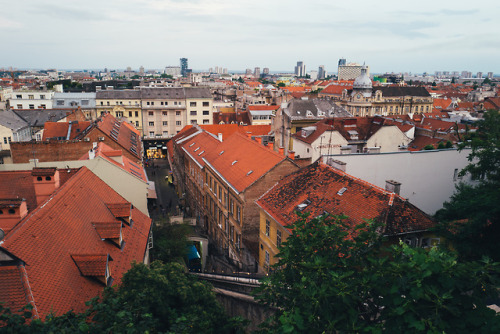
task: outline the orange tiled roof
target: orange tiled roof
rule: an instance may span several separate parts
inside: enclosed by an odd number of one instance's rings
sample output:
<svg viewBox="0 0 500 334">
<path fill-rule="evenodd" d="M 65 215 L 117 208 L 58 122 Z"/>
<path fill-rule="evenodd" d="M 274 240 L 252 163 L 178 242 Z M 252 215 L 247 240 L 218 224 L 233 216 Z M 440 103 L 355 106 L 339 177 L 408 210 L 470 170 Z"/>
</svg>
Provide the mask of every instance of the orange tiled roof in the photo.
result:
<svg viewBox="0 0 500 334">
<path fill-rule="evenodd" d="M 130 152 L 140 160 L 142 159 L 142 145 L 140 137 L 140 133 L 131 125 L 124 121 L 117 119 L 110 114 L 106 114 L 98 121 L 97 126 L 100 130 L 106 134 L 106 135 L 125 149 Z"/>
<path fill-rule="evenodd" d="M 285 226 L 298 219 L 296 212 L 301 204 L 305 204 L 301 212 L 309 212 L 311 218 L 324 214 L 325 211 L 332 215 L 344 215 L 348 216 L 347 222 L 353 226 L 362 222 L 366 219 L 375 219 L 381 222 L 385 223 L 384 234 L 391 235 L 408 232 L 425 230 L 436 225 L 430 217 L 400 196 L 336 169 L 322 163 L 316 162 L 284 178 L 266 193 L 258 199 L 257 204 L 273 217 L 281 225 Z"/>
<path fill-rule="evenodd" d="M 437 148 L 437 146 L 440 142 L 444 142 L 444 140 L 440 138 L 434 138 L 426 136 L 417 135 L 414 139 L 408 146 L 408 150 L 411 151 L 419 151 L 423 150 L 426 146 L 431 145 L 435 148 Z"/>
<path fill-rule="evenodd" d="M 57 139 L 62 138 L 66 139 L 67 137 L 68 131 L 70 124 L 69 122 L 46 122 L 44 125 L 44 129 L 43 136 L 42 140 L 44 141 L 53 138 Z M 91 125 L 89 121 L 83 121 L 71 124 L 71 131 L 69 140 L 73 139 Z"/>
<path fill-rule="evenodd" d="M 280 107 L 277 105 L 249 105 L 248 108 L 248 110 L 273 110 L 273 111 L 278 109 Z"/>
<path fill-rule="evenodd" d="M 207 156 L 209 152 L 214 151 L 220 143 L 220 141 L 210 134 L 204 131 L 192 137 L 187 140 L 182 142 L 180 145 L 199 165 L 204 166 L 203 158 Z"/>
<path fill-rule="evenodd" d="M 441 110 L 445 110 L 449 108 L 452 103 L 452 100 L 447 98 L 435 98 L 433 101 L 433 106 L 434 110 L 438 111 Z"/>
<path fill-rule="evenodd" d="M 216 149 L 208 153 L 205 159 L 212 167 L 230 183 L 237 192 L 242 192 L 257 180 L 280 162 L 285 159 L 285 157 L 262 145 L 240 133 L 235 133 L 218 145 Z"/>
<path fill-rule="evenodd" d="M 14 313 L 32 301 L 31 296 L 27 288 L 25 270 L 24 265 L 18 265 L 0 266 L 0 280 L 1 284 L 0 293 L 0 301 L 4 303 L 3 306 L 11 309 Z"/>
<path fill-rule="evenodd" d="M 123 225 L 122 233 L 125 246 L 121 249 L 111 242 L 103 241 L 96 232 L 92 223 L 98 221 L 117 221 L 105 203 L 124 203 L 126 200 L 84 166 L 78 172 L 53 193 L 49 200 L 28 215 L 6 236 L 1 247 L 26 263 L 26 272 L 36 308 L 42 318 L 51 312 L 59 315 L 72 309 L 77 313 L 86 309 L 85 302 L 98 295 L 103 290 L 103 284 L 94 279 L 83 276 L 71 256 L 75 254 L 108 254 L 113 260 L 109 265 L 115 283 L 119 283 L 123 274 L 130 268 L 132 261 L 143 262 L 151 224 L 151 220 L 137 209 L 132 209 L 133 225 Z M 6 284 L 5 280 L 0 282 L 2 287 Z"/>
<path fill-rule="evenodd" d="M 351 85 L 342 85 L 332 84 L 328 86 L 321 91 L 320 94 L 339 95 L 339 97 L 342 93 L 344 89 L 348 89 L 346 90 L 352 89 L 353 86 Z"/>
<path fill-rule="evenodd" d="M 500 110 L 500 97 L 489 97 L 484 100 L 484 109 L 489 110 L 489 109 Z"/>
<path fill-rule="evenodd" d="M 216 136 L 221 133 L 223 137 L 223 140 L 231 135 L 236 132 L 239 132 L 243 134 L 250 133 L 254 136 L 259 136 L 268 135 L 271 130 L 271 125 L 250 125 L 228 124 L 214 124 L 212 125 L 200 125 L 199 127 L 204 130 Z"/>
</svg>

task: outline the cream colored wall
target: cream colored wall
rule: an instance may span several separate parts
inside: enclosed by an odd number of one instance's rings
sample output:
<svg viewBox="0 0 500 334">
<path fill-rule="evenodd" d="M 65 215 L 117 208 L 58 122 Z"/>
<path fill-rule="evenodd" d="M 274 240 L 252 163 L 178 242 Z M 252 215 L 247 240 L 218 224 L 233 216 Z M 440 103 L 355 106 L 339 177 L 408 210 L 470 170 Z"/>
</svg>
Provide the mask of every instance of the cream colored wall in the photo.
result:
<svg viewBox="0 0 500 334">
<path fill-rule="evenodd" d="M 312 143 L 312 161 L 316 161 L 321 155 L 330 154 L 340 154 L 340 150 L 341 146 L 348 145 L 348 141 L 337 131 L 326 131 Z"/>
<path fill-rule="evenodd" d="M 0 125 L 0 150 L 10 150 L 10 144 L 8 140 L 9 136 L 11 139 L 12 142 L 14 140 L 12 130 L 4 126 Z M 7 143 L 4 143 L 4 138 L 7 138 Z M 1 114 L 0 116 L 1 118 Z"/>
<path fill-rule="evenodd" d="M 379 129 L 376 133 L 371 136 L 367 142 L 367 147 L 380 147 L 380 153 L 391 152 L 399 152 L 399 146 L 404 146 L 408 145 L 411 141 L 398 127 L 394 126 L 384 126 Z"/>
<path fill-rule="evenodd" d="M 471 150 L 465 149 L 460 152 L 454 149 L 441 150 L 410 152 L 409 151 L 392 153 L 336 155 L 322 158 L 325 162 L 329 157 L 346 163 L 346 173 L 362 179 L 385 189 L 385 180 L 394 180 L 401 183 L 401 195 L 426 213 L 433 214 L 442 207 L 443 202 L 448 201 L 455 191 L 455 185 L 461 181 L 470 183 L 470 177 L 459 178 L 455 177 L 455 173 L 460 171 L 469 163 L 467 157 Z"/>
<path fill-rule="evenodd" d="M 148 184 L 142 180 L 128 173 L 124 170 L 110 162 L 100 157 L 96 157 L 95 159 L 89 160 L 68 161 L 46 162 L 38 162 L 36 167 L 43 167 L 72 168 L 78 168 L 85 166 L 123 197 L 130 202 L 143 213 L 148 216 L 147 201 Z M 8 164 L 0 165 L 0 171 L 15 170 L 30 170 L 35 166 L 31 163 L 25 164 Z"/>
<path fill-rule="evenodd" d="M 213 110 L 212 99 L 198 99 L 190 98 L 186 99 L 187 121 L 187 125 L 192 125 L 191 121 L 195 121 L 199 124 L 213 124 Z M 191 116 L 191 111 L 196 111 L 197 116 Z M 192 107 L 190 102 L 196 102 L 196 107 Z M 208 102 L 209 106 L 203 107 L 203 102 Z M 208 111 L 210 115 L 203 115 L 203 111 Z M 208 123 L 203 123 L 204 120 L 210 122 Z"/>
</svg>

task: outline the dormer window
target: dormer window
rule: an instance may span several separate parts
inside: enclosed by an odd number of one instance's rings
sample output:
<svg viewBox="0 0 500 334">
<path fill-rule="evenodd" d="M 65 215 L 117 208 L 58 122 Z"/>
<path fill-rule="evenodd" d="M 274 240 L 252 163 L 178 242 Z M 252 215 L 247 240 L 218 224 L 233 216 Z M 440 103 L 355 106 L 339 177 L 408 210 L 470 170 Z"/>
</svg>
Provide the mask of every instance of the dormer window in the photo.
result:
<svg viewBox="0 0 500 334">
<path fill-rule="evenodd" d="M 71 257 L 75 263 L 82 276 L 89 277 L 96 279 L 100 282 L 107 286 L 111 286 L 113 279 L 111 276 L 111 272 L 109 262 L 113 260 L 109 254 L 70 254 Z"/>
<path fill-rule="evenodd" d="M 92 224 L 100 238 L 111 242 L 121 249 L 123 243 L 122 228 L 123 224 L 117 220 L 112 222 L 96 222 L 92 223 Z"/>
<path fill-rule="evenodd" d="M 123 221 L 129 225 L 131 225 L 132 220 L 131 219 L 131 213 L 132 207 L 130 203 L 128 202 L 124 202 L 126 203 L 107 203 L 106 205 L 116 219 Z"/>
</svg>

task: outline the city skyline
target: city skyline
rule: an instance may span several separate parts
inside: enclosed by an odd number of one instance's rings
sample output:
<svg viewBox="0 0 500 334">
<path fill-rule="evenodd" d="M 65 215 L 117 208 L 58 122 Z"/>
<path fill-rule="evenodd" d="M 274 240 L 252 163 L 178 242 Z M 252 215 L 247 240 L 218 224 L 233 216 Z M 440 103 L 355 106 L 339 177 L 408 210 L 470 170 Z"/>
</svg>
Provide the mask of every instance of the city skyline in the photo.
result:
<svg viewBox="0 0 500 334">
<path fill-rule="evenodd" d="M 320 1 L 305 4 L 297 1 L 279 1 L 268 3 L 259 0 L 233 2 L 222 0 L 205 1 L 157 0 L 72 3 L 55 0 L 40 2 L 30 0 L 19 2 L 0 0 L 4 10 L 0 15 L 0 29 L 9 51 L 3 54 L 0 67 L 73 69 L 132 68 L 161 69 L 167 66 L 178 65 L 181 57 L 189 58 L 189 67 L 195 70 L 205 70 L 218 64 L 232 71 L 243 71 L 247 68 L 266 67 L 273 72 L 292 72 L 297 61 L 303 61 L 308 71 L 317 69 L 322 64 L 329 73 L 336 73 L 338 58 L 346 58 L 348 62 L 367 63 L 374 73 L 394 72 L 431 73 L 442 71 L 500 72 L 497 60 L 500 55 L 500 45 L 494 32 L 500 25 L 495 18 L 499 5 L 490 0 L 464 4 L 446 0 L 438 3 L 426 0 L 420 2 L 418 11 L 395 0 L 385 1 L 382 9 L 379 2 L 358 1 L 342 4 Z"/>
</svg>

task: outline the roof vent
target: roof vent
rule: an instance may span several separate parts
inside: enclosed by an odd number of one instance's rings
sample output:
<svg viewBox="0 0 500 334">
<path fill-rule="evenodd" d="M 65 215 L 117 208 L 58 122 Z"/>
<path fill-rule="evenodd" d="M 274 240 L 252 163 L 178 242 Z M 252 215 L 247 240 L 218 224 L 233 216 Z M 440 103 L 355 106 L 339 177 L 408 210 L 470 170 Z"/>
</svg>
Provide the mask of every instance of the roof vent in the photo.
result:
<svg viewBox="0 0 500 334">
<path fill-rule="evenodd" d="M 237 160 L 236 160 L 232 162 L 232 166 L 233 165 L 237 163 Z"/>
<path fill-rule="evenodd" d="M 197 152 L 200 148 L 201 147 L 197 147 L 194 151 L 195 152 Z"/>
<path fill-rule="evenodd" d="M 203 151 L 199 153 L 198 156 L 200 156 L 206 151 Z"/>
<path fill-rule="evenodd" d="M 344 187 L 340 189 L 337 193 L 337 194 L 341 196 L 341 194 L 342 196 L 344 192 L 348 190 L 346 189 L 348 188 Z"/>
<path fill-rule="evenodd" d="M 224 152 L 224 150 L 220 152 L 219 155 L 222 155 Z"/>
<path fill-rule="evenodd" d="M 247 173 L 247 177 L 248 176 L 253 173 L 253 170 L 251 170 Z"/>
</svg>

